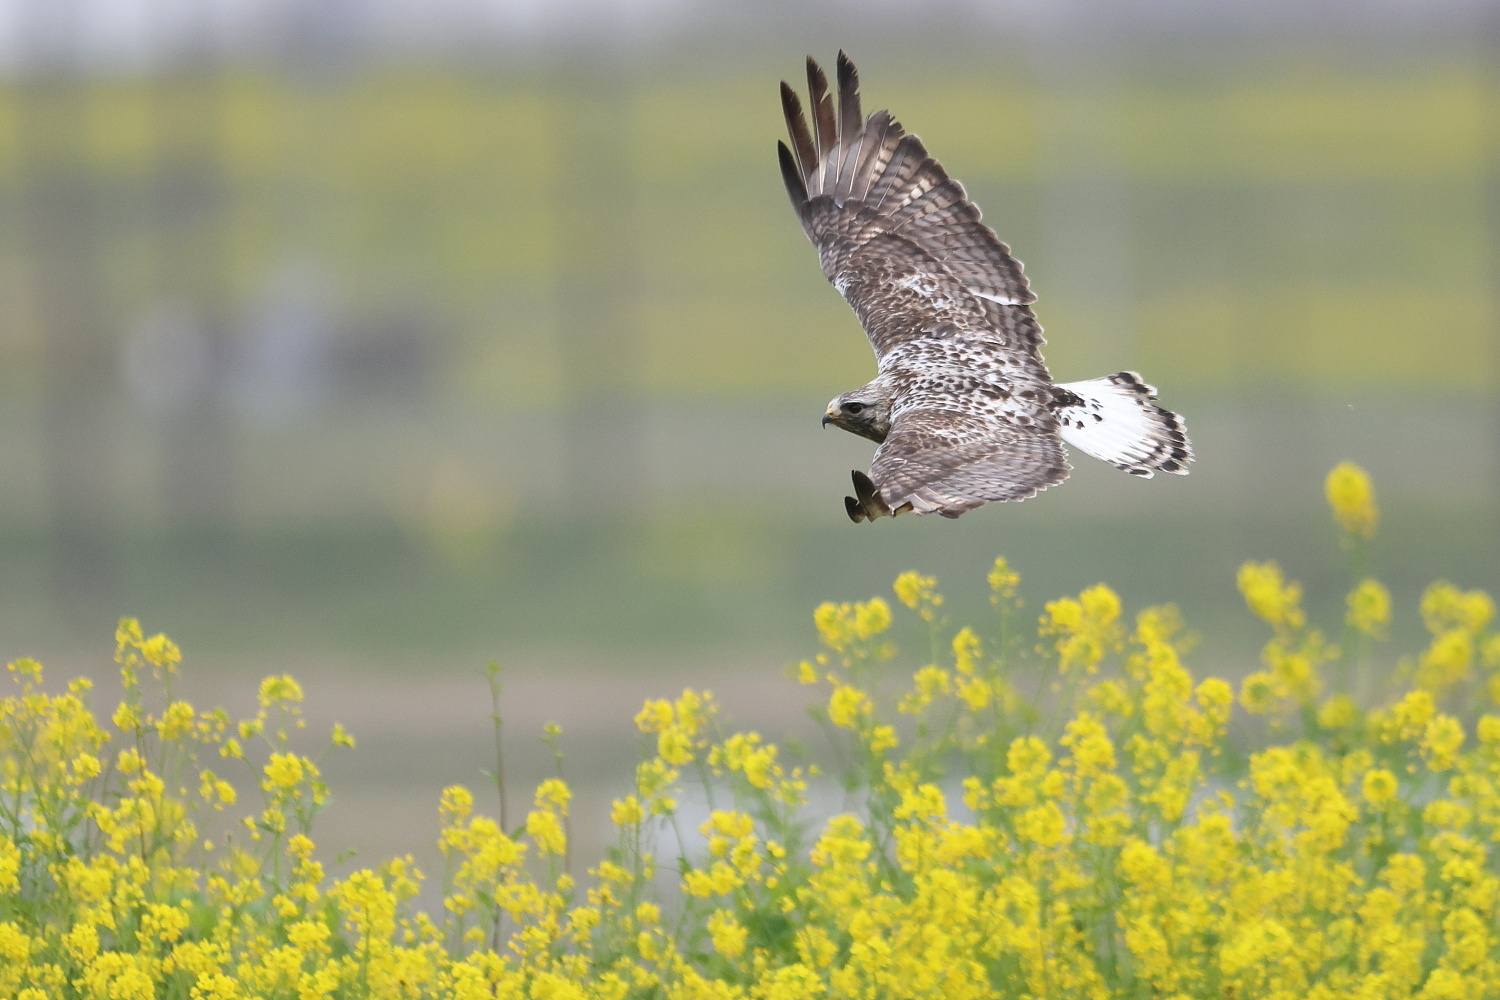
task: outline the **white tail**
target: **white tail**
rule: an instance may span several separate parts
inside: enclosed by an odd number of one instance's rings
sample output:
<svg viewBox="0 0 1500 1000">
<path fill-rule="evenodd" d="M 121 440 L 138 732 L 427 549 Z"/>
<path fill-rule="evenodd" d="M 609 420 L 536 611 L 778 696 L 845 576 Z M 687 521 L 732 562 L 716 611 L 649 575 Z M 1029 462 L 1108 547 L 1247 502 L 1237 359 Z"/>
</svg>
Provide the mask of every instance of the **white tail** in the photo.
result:
<svg viewBox="0 0 1500 1000">
<path fill-rule="evenodd" d="M 1079 397 L 1079 403 L 1061 406 L 1057 411 L 1061 435 L 1067 443 L 1094 457 L 1135 475 L 1150 479 L 1157 470 L 1184 475 L 1193 456 L 1181 416 L 1153 404 L 1157 391 L 1132 372 L 1122 372 L 1090 380 L 1055 386 Z"/>
</svg>

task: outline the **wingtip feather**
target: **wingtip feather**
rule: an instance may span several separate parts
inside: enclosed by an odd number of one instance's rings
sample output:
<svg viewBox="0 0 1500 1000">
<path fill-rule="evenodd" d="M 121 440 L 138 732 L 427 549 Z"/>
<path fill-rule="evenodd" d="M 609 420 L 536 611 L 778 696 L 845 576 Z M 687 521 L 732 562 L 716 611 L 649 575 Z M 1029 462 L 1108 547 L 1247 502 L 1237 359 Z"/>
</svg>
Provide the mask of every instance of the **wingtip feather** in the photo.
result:
<svg viewBox="0 0 1500 1000">
<path fill-rule="evenodd" d="M 840 50 L 837 62 L 838 102 L 838 137 L 840 161 L 837 166 L 833 192 L 841 201 L 850 194 L 860 152 L 862 129 L 864 122 L 862 111 L 857 70 L 844 52 Z"/>
<path fill-rule="evenodd" d="M 807 190 L 793 153 L 784 142 L 778 141 L 778 156 L 783 179 L 791 202 L 800 218 L 808 201 Z"/>
</svg>

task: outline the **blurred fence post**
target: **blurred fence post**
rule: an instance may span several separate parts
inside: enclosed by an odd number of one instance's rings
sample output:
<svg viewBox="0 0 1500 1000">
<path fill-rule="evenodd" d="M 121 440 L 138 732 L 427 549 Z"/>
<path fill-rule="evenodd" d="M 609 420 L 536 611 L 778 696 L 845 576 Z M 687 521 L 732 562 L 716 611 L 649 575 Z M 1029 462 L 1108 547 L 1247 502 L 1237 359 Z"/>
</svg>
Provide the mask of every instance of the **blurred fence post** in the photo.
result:
<svg viewBox="0 0 1500 1000">
<path fill-rule="evenodd" d="M 21 228 L 43 348 L 45 457 L 54 586 L 64 609 L 110 602 L 117 584 L 113 411 L 117 405 L 115 352 L 106 321 L 101 253 L 101 195 L 98 176 L 89 163 L 87 117 L 90 83 L 78 63 L 80 4 L 59 2 L 22 5 L 20 114 L 17 126 L 22 197 Z"/>
<path fill-rule="evenodd" d="M 228 196 L 222 161 L 222 74 L 206 37 L 197 40 L 176 73 L 166 69 L 154 86 L 152 219 L 157 251 L 157 291 L 162 307 L 179 310 L 204 362 L 195 379 L 180 384 L 186 395 L 157 408 L 166 415 L 164 431 L 165 509 L 173 533 L 185 533 L 196 544 L 223 545 L 233 520 L 234 440 L 226 400 L 230 320 L 228 261 L 225 252 Z"/>
<path fill-rule="evenodd" d="M 621 56 L 601 47 L 598 51 L 573 49 L 559 66 L 555 86 L 555 285 L 558 298 L 558 347 L 566 393 L 565 484 L 570 510 L 597 513 L 633 506 L 640 498 L 642 412 L 638 386 L 641 345 L 634 308 L 640 276 L 636 255 L 636 186 L 631 141 L 633 90 Z"/>
</svg>

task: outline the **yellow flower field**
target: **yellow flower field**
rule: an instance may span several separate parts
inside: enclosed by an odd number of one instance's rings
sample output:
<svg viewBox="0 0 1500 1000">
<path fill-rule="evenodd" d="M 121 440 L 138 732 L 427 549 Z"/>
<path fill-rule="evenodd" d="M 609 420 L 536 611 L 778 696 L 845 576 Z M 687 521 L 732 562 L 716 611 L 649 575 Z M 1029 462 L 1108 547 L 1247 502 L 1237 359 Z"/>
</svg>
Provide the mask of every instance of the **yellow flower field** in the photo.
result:
<svg viewBox="0 0 1500 1000">
<path fill-rule="evenodd" d="M 1347 462 L 1330 473 L 1326 491 L 1354 567 L 1343 619 L 1320 629 L 1303 610 L 1301 587 L 1271 562 L 1246 562 L 1237 579 L 1249 610 L 1269 626 L 1258 669 L 1239 680 L 1193 674 L 1190 636 L 1171 606 L 1127 612 L 1106 584 L 1046 604 L 1038 621 L 1022 608 L 1017 573 L 1000 558 L 987 578 L 994 615 L 965 626 L 949 621 L 935 580 L 908 572 L 894 581 L 895 600 L 820 606 L 814 616 L 823 649 L 791 669 L 830 736 L 829 767 L 803 763 L 759 733 L 727 731 L 708 691 L 646 702 L 635 721 L 652 747 L 611 812 L 618 840 L 603 859 L 569 857 L 570 788 L 558 778 L 537 786 L 525 817 L 507 827 L 477 810 L 470 789 L 435 790 L 445 871 L 424 875 L 406 858 L 330 879 L 315 856 L 313 821 L 328 792 L 300 731 L 301 688 L 288 676 L 266 678 L 255 717 L 241 720 L 173 698 L 178 648 L 127 619 L 116 632 L 124 696 L 107 715 L 92 707 L 88 682 L 48 687 L 36 662 L 8 665 L 17 689 L 0 706 L 0 996 L 129 998 L 510 997 L 813 998 L 1479 998 L 1500 996 L 1500 642 L 1490 596 L 1439 581 L 1419 601 L 1429 640 L 1404 658 L 1383 653 L 1393 599 L 1364 566 L 1379 512 L 1367 476 Z M 894 615 L 911 613 L 930 637 L 927 650 L 898 651 L 890 637 Z M 1394 661 L 1393 675 L 1369 706 L 1350 696 L 1352 677 Z M 428 878 L 441 880 L 441 907 L 414 904 Z M 355 744 L 336 727 L 326 749 Z"/>
</svg>

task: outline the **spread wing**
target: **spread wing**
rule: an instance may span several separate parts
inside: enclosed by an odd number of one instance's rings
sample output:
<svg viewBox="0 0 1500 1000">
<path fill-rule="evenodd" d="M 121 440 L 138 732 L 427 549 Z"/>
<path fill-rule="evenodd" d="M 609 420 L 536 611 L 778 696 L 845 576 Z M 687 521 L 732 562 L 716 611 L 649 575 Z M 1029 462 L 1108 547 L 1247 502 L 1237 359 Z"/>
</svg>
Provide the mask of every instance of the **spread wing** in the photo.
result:
<svg viewBox="0 0 1500 1000">
<path fill-rule="evenodd" d="M 1018 367 L 1042 381 L 1050 380 L 1039 350 L 1045 339 L 1028 303 L 1035 301 L 1020 264 L 988 226 L 958 180 L 949 177 L 915 134 L 909 134 L 884 110 L 861 119 L 857 70 L 841 51 L 837 63 L 839 93 L 837 113 L 822 69 L 809 57 L 807 65 L 812 128 L 796 93 L 783 81 L 781 94 L 791 145 L 779 144 L 781 168 L 790 198 L 804 229 L 817 250 L 824 273 L 858 315 L 879 360 L 902 342 L 934 336 L 939 326 L 964 339 L 989 343 L 1012 358 Z"/>
<path fill-rule="evenodd" d="M 906 508 L 955 517 L 988 501 L 1024 499 L 1067 477 L 1069 470 L 1051 408 L 1051 379 L 1039 350 L 1045 339 L 1029 304 L 1035 300 L 1019 262 L 980 217 L 980 211 L 913 134 L 909 134 L 884 110 L 862 120 L 856 68 L 839 52 L 837 112 L 822 69 L 810 57 L 807 66 L 812 127 L 794 90 L 783 82 L 781 94 L 791 145 L 779 144 L 781 169 L 791 201 L 830 281 L 854 309 L 874 349 L 882 375 L 897 388 L 890 433 L 875 455 L 870 475 L 877 497 L 856 483 L 859 499 L 850 498 L 850 513 L 856 520 Z"/>
<path fill-rule="evenodd" d="M 1057 435 L 990 415 L 933 407 L 908 413 L 894 423 L 891 433 L 877 451 L 869 474 L 888 510 L 899 510 L 908 505 L 915 513 L 939 513 L 952 518 L 990 501 L 1023 500 L 1066 478 L 1070 469 Z"/>
</svg>

